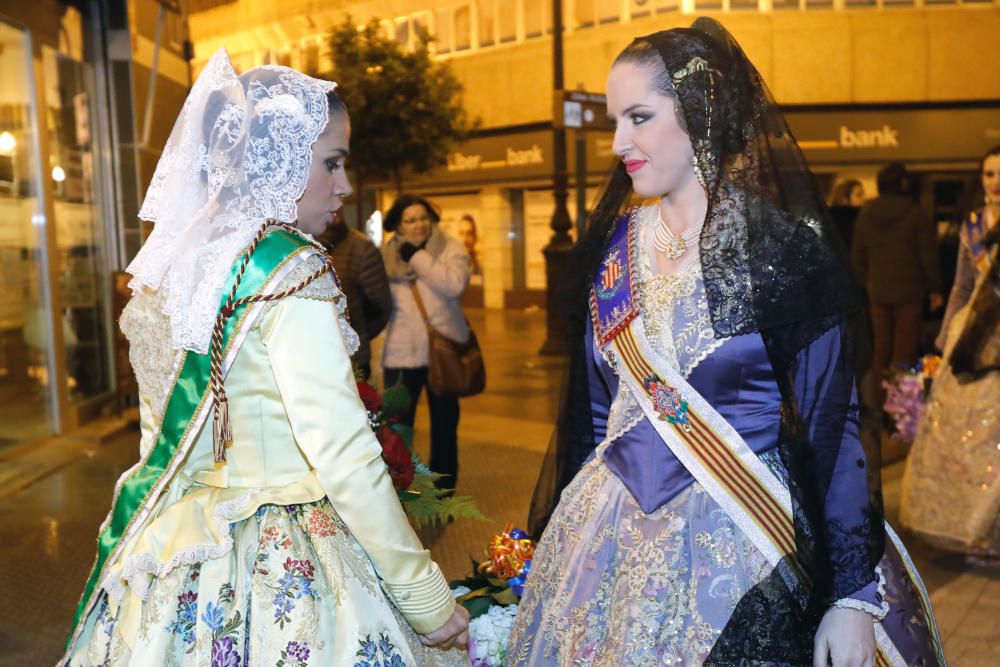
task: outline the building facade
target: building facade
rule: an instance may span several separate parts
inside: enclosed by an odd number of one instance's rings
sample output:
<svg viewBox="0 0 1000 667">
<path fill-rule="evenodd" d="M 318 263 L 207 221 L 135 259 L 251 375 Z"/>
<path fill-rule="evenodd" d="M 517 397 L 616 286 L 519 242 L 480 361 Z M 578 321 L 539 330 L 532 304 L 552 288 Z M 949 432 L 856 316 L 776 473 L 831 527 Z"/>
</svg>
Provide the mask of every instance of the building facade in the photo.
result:
<svg viewBox="0 0 1000 667">
<path fill-rule="evenodd" d="M 689 25 L 695 14 L 717 17 L 737 37 L 783 107 L 822 186 L 829 187 L 844 177 L 861 179 L 869 196 L 875 195 L 875 173 L 888 160 L 902 160 L 921 175 L 923 199 L 945 231 L 953 223 L 980 154 L 1000 140 L 1000 79 L 988 64 L 1000 60 L 1000 5 L 995 2 L 896 0 L 563 0 L 566 88 L 601 92 L 612 58 L 634 37 L 670 27 Z M 551 52 L 551 4 L 529 0 L 349 1 L 289 0 L 279 4 L 216 0 L 190 17 L 195 72 L 220 45 L 225 45 L 240 68 L 268 62 L 321 71 L 330 66 L 325 33 L 349 14 L 357 24 L 379 18 L 384 30 L 403 44 L 411 44 L 419 25 L 436 37 L 436 57 L 447 60 L 464 85 L 466 109 L 482 120 L 483 132 L 451 155 L 446 167 L 408 178 L 404 187 L 430 196 L 442 209 L 444 227 L 457 234 L 466 214 L 476 219 L 485 306 L 516 306 L 543 301 L 545 276 L 541 249 L 550 238 L 552 81 Z M 586 199 L 591 202 L 612 161 L 609 135 L 586 135 Z M 384 211 L 395 193 L 385 187 L 368 196 Z M 571 135 L 569 164 L 573 173 L 575 143 Z M 576 196 L 570 195 L 570 211 L 575 218 Z"/>
</svg>

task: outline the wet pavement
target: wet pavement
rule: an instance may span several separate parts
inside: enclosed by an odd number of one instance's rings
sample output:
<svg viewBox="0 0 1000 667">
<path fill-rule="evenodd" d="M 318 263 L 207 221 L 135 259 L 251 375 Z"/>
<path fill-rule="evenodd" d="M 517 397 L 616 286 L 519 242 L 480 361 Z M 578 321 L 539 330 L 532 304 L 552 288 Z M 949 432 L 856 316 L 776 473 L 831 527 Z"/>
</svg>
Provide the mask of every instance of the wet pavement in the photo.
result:
<svg viewBox="0 0 1000 667">
<path fill-rule="evenodd" d="M 98 446 L 85 447 L 78 458 L 0 502 L 0 665 L 51 665 L 60 657 L 70 622 L 94 555 L 96 531 L 108 508 L 115 479 L 136 460 L 138 432 L 129 430 Z M 479 558 L 488 539 L 508 521 L 524 524 L 533 486 L 549 436 L 556 407 L 562 361 L 536 355 L 544 337 L 544 313 L 480 311 L 469 315 L 484 350 L 489 376 L 487 393 L 461 402 L 459 494 L 473 495 L 489 522 L 459 521 L 440 529 L 420 531 L 449 579 L 467 576 L 471 557 Z M 950 665 L 973 666 L 998 664 L 995 647 L 1000 636 L 1000 567 L 984 567 L 936 550 L 903 533 L 903 537 L 930 591 Z M 888 517 L 892 522 L 898 515 L 899 482 L 903 465 L 895 464 L 882 470 Z M 427 459 L 427 416 L 425 400 L 418 411 L 416 448 Z"/>
</svg>

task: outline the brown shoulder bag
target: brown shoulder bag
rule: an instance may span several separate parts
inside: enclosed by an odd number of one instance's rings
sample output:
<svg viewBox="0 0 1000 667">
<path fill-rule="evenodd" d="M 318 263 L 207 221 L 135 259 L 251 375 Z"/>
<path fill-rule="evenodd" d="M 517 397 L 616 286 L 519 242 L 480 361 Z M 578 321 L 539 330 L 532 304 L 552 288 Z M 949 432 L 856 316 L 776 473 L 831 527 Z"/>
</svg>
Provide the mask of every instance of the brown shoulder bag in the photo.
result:
<svg viewBox="0 0 1000 667">
<path fill-rule="evenodd" d="M 484 391 L 486 382 L 486 371 L 481 351 L 476 337 L 470 326 L 468 340 L 463 343 L 453 341 L 434 329 L 430 324 L 428 316 L 415 282 L 411 281 L 410 286 L 418 308 L 425 323 L 429 339 L 428 384 L 431 390 L 436 394 L 444 396 L 463 397 L 476 395 Z"/>
</svg>

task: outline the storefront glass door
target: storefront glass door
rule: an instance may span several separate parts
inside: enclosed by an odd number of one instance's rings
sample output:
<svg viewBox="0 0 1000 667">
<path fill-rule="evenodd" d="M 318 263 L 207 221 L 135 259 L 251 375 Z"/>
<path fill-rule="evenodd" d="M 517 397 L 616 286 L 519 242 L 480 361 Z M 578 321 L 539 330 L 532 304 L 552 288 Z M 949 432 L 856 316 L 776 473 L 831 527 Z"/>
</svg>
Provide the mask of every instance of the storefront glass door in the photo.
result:
<svg viewBox="0 0 1000 667">
<path fill-rule="evenodd" d="M 51 377 L 51 332 L 45 276 L 44 206 L 42 200 L 40 153 L 36 125 L 32 54 L 27 35 L 20 30 L 0 21 L 0 133 L 0 313 L 0 446 L 43 436 L 53 431 L 53 383 Z"/>
<path fill-rule="evenodd" d="M 108 273 L 106 232 L 98 200 L 100 168 L 95 163 L 95 153 L 100 145 L 96 135 L 96 112 L 93 108 L 93 66 L 85 61 L 77 46 L 83 42 L 82 31 L 65 39 L 59 51 L 43 45 L 42 54 L 49 153 L 48 175 L 52 178 L 56 248 L 52 261 L 56 263 L 66 358 L 68 399 L 73 404 L 104 394 L 110 390 L 110 355 L 107 322 Z"/>
</svg>

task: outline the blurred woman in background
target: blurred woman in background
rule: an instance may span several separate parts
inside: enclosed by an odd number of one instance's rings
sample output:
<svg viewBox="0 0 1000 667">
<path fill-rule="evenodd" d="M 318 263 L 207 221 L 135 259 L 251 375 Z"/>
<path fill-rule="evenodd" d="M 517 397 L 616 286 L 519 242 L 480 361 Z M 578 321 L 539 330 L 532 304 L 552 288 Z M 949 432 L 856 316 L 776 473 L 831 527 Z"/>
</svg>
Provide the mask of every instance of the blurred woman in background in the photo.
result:
<svg viewBox="0 0 1000 667">
<path fill-rule="evenodd" d="M 412 398 L 406 422 L 412 427 L 420 394 L 426 386 L 430 414 L 431 470 L 442 475 L 437 486 L 454 490 L 458 476 L 458 454 L 457 431 L 460 414 L 457 397 L 437 394 L 428 384 L 429 345 L 428 326 L 451 340 L 460 343 L 469 340 L 470 331 L 461 307 L 461 299 L 469 283 L 471 272 L 471 259 L 460 241 L 445 234 L 439 227 L 440 216 L 431 203 L 422 197 L 403 194 L 393 204 L 384 218 L 384 230 L 394 234 L 382 247 L 383 258 L 390 283 L 392 309 L 382 354 L 385 388 L 402 383 Z"/>
</svg>

